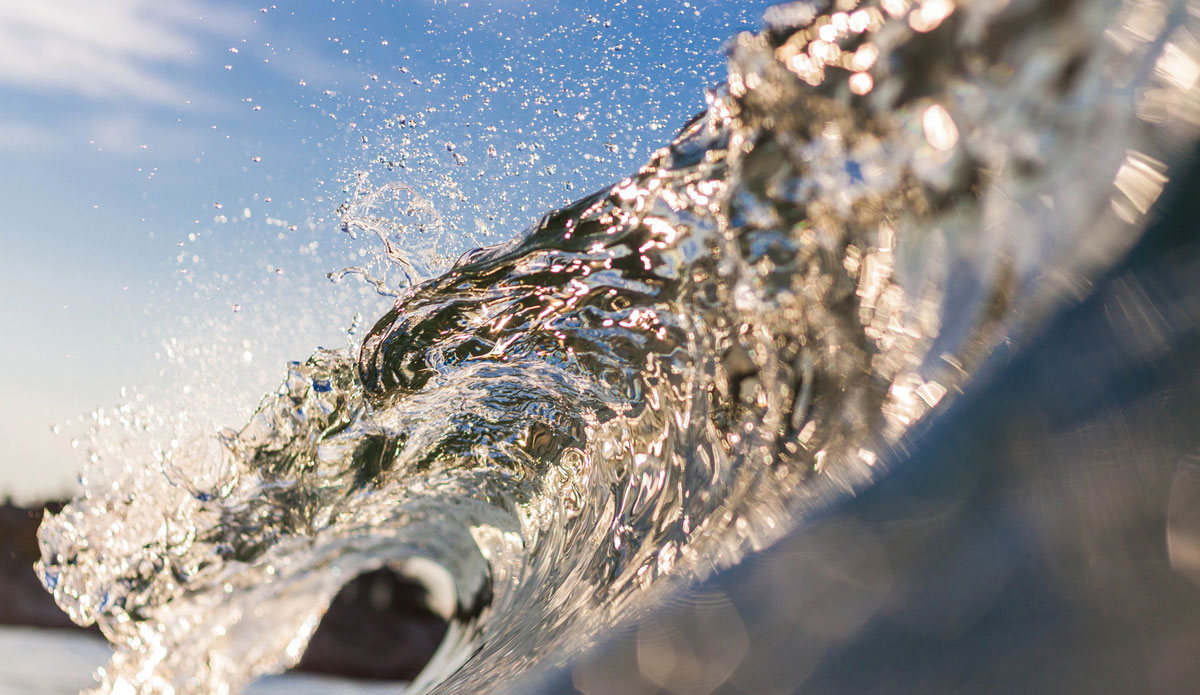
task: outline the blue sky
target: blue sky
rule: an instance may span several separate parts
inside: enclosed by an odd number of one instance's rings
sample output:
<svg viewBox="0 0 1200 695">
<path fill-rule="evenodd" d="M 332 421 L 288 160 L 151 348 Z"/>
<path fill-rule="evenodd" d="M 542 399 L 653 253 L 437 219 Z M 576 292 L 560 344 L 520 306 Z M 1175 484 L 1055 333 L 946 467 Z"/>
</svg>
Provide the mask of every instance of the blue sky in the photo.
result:
<svg viewBox="0 0 1200 695">
<path fill-rule="evenodd" d="M 388 303 L 359 281 L 330 284 L 324 273 L 368 261 L 377 250 L 368 238 L 340 234 L 336 209 L 362 187 L 400 182 L 427 201 L 446 222 L 440 251 L 449 254 L 516 235 L 543 212 L 631 173 L 703 104 L 703 90 L 724 77 L 722 45 L 732 33 L 756 27 L 766 2 L 546 2 L 318 1 L 254 5 L 186 0 L 46 0 L 36 3 L 0 2 L 0 202 L 2 361 L 6 367 L 0 409 L 0 490 L 28 498 L 68 487 L 85 455 L 69 443 L 85 433 L 93 408 L 111 408 L 138 395 L 169 419 L 239 426 L 262 394 L 280 382 L 286 360 L 305 358 L 317 345 L 340 346 L 356 311 L 370 324 Z"/>
</svg>

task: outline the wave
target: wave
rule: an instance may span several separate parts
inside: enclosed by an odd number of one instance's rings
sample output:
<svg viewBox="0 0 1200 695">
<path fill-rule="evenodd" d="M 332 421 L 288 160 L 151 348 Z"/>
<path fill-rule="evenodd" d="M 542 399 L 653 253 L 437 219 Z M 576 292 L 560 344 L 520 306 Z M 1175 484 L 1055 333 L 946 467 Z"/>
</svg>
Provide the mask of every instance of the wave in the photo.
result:
<svg viewBox="0 0 1200 695">
<path fill-rule="evenodd" d="M 72 620 L 98 624 L 117 649 L 98 693 L 224 693 L 296 663 L 337 591 L 353 578 L 383 568 L 421 578 L 434 590 L 451 625 L 439 651 L 409 692 L 457 693 L 499 688 L 530 669 L 560 662 L 686 583 L 732 564 L 880 477 L 910 434 L 995 362 L 998 348 L 1031 335 L 1137 241 L 1180 152 L 1193 143 L 1199 121 L 1197 19 L 1186 3 L 877 1 L 797 2 L 770 9 L 761 33 L 738 35 L 729 46 L 729 80 L 707 95 L 707 107 L 633 176 L 546 216 L 514 242 L 470 252 L 443 274 L 399 292 L 394 307 L 366 334 L 358 351 L 321 351 L 297 364 L 244 428 L 87 486 L 82 496 L 42 525 L 40 577 Z M 421 268 L 390 243 L 385 251 L 412 277 Z M 342 225 L 390 236 L 349 209 Z"/>
</svg>

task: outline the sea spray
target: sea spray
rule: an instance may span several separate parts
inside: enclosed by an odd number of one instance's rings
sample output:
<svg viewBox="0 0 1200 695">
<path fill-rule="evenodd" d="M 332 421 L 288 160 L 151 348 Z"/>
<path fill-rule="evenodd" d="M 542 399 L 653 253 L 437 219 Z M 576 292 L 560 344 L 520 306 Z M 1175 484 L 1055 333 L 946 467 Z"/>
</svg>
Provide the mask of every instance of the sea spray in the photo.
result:
<svg viewBox="0 0 1200 695">
<path fill-rule="evenodd" d="M 413 285 L 395 289 L 396 303 L 353 351 L 321 351 L 289 368 L 287 379 L 244 428 L 93 486 L 41 529 L 43 581 L 75 621 L 98 622 L 117 650 L 99 693 L 231 693 L 254 677 L 295 664 L 334 593 L 358 574 L 419 559 L 446 569 L 455 603 L 450 635 L 414 690 L 463 693 L 493 690 L 532 667 L 560 661 L 681 583 L 737 561 L 884 472 L 890 453 L 931 410 L 945 407 L 1002 343 L 1027 336 L 1136 240 L 1181 148 L 1192 144 L 1198 122 L 1196 14 L 1183 2 L 795 2 L 770 11 L 765 31 L 732 40 L 728 82 L 708 95 L 708 107 L 633 176 L 547 216 L 513 243 L 473 251 L 430 280 L 392 243 L 388 224 L 350 203 L 342 226 L 376 233 Z M 412 193 L 400 182 L 378 190 Z"/>
</svg>

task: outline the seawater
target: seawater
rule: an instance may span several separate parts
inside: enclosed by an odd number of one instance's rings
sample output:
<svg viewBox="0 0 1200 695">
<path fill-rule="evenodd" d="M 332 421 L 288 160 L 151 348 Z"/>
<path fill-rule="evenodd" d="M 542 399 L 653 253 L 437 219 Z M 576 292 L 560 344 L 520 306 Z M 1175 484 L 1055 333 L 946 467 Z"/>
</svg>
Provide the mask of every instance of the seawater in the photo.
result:
<svg viewBox="0 0 1200 695">
<path fill-rule="evenodd" d="M 93 672 L 104 665 L 111 656 L 111 650 L 101 641 L 89 635 L 75 634 L 53 629 L 2 627 L 0 631 L 0 689 L 0 695 L 70 695 L 79 692 L 80 687 L 92 681 Z M 299 695 L 305 693 L 328 695 L 397 695 L 402 688 L 395 684 L 363 682 L 293 673 L 260 679 L 243 690 L 245 695 Z"/>
<path fill-rule="evenodd" d="M 161 451 L 156 461 L 89 480 L 82 496 L 42 525 L 40 575 L 62 608 L 81 624 L 98 623 L 115 648 L 96 693 L 230 693 L 296 662 L 337 590 L 356 576 L 385 566 L 427 579 L 452 624 L 439 652 L 409 692 L 463 693 L 498 690 L 531 670 L 559 663 L 688 582 L 737 562 L 878 477 L 912 432 L 1062 306 L 1078 296 L 1137 240 L 1182 153 L 1190 153 L 1200 119 L 1200 14 L 1192 2 L 883 0 L 863 3 L 841 1 L 782 4 L 766 13 L 764 30 L 730 40 L 728 81 L 707 94 L 707 107 L 633 175 L 546 216 L 513 242 L 469 252 L 442 274 L 422 280 L 422 264 L 362 206 L 346 206 L 343 226 L 373 232 L 386 242 L 383 253 L 413 280 L 353 350 L 323 350 L 288 366 L 286 379 L 243 428 Z"/>
</svg>

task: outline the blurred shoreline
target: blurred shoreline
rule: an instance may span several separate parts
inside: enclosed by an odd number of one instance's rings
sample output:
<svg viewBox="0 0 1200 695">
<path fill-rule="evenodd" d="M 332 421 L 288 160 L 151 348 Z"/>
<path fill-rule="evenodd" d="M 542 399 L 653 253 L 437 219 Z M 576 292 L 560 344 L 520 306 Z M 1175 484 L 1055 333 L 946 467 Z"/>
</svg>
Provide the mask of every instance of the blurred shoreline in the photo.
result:
<svg viewBox="0 0 1200 695">
<path fill-rule="evenodd" d="M 0 505 L 0 590 L 7 599 L 0 603 L 0 621 L 1 625 L 84 630 L 101 638 L 98 628 L 82 628 L 74 624 L 57 606 L 52 597 L 39 582 L 32 566 L 40 557 L 37 539 L 37 531 L 46 510 L 56 514 L 66 503 L 60 500 L 53 500 L 37 506 L 24 507 L 16 504 L 9 498 Z"/>
</svg>

